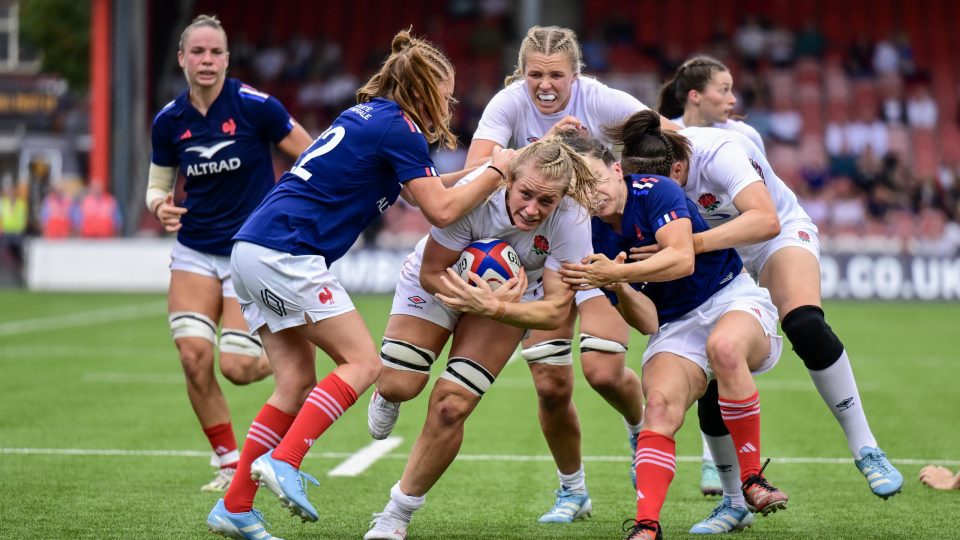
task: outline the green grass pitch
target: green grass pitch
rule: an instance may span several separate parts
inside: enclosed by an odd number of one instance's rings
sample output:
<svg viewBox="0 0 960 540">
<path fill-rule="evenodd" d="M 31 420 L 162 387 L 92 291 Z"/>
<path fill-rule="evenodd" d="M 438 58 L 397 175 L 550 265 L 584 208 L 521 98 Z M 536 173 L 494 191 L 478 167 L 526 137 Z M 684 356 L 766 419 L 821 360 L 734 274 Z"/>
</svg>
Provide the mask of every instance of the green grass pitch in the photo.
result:
<svg viewBox="0 0 960 540">
<path fill-rule="evenodd" d="M 167 329 L 163 295 L 32 293 L 0 290 L 0 538 L 210 538 L 204 518 L 218 497 L 197 490 L 211 477 L 206 444 L 188 402 L 176 354 Z M 821 401 L 799 359 L 788 348 L 776 369 L 758 379 L 762 397 L 763 455 L 773 458 L 767 476 L 791 496 L 788 510 L 762 519 L 738 538 L 959 538 L 960 492 L 942 493 L 921 486 L 916 479 L 921 464 L 935 459 L 954 467 L 960 462 L 960 434 L 958 430 L 960 362 L 955 341 L 960 335 L 960 304 L 878 303 L 829 303 L 828 320 L 848 348 L 875 436 L 906 477 L 903 493 L 885 502 L 873 496 L 851 461 L 839 427 Z M 633 515 L 635 497 L 628 481 L 628 448 L 622 422 L 579 377 L 575 397 L 581 419 L 587 480 L 595 508 L 593 519 L 569 525 L 538 525 L 535 519 L 551 505 L 557 478 L 536 420 L 535 397 L 526 365 L 518 361 L 508 366 L 469 421 L 461 455 L 430 494 L 408 531 L 410 540 L 564 538 L 621 539 L 620 522 Z M 303 467 L 321 480 L 321 487 L 307 492 L 321 514 L 319 523 L 305 524 L 291 518 L 267 492 L 256 499 L 276 535 L 289 539 L 360 539 L 372 513 L 381 511 L 423 421 L 426 395 L 404 405 L 395 434 L 405 439 L 396 450 L 355 478 L 329 477 L 325 473 L 370 441 L 365 424 L 366 394 L 313 448 Z M 665 537 L 686 539 L 688 527 L 708 514 L 716 500 L 702 497 L 698 491 L 700 443 L 693 416 L 678 435 L 678 471 L 661 515 Z M 224 385 L 240 439 L 273 387 L 271 379 L 246 387 Z M 359 296 L 354 299 L 376 338 L 383 330 L 390 305 L 387 296 Z M 644 339 L 637 334 L 631 347 L 629 364 L 638 369 Z M 319 373 L 326 373 L 333 364 L 319 353 Z"/>
</svg>

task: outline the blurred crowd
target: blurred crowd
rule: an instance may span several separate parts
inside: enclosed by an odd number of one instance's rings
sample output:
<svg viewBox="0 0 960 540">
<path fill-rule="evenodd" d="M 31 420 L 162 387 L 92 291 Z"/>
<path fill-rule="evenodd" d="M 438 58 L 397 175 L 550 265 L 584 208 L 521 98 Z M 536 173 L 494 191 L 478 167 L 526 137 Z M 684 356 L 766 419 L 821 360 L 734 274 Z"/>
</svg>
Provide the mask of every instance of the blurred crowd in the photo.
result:
<svg viewBox="0 0 960 540">
<path fill-rule="evenodd" d="M 812 21 L 794 31 L 749 13 L 732 30 L 717 23 L 708 40 L 689 50 L 674 44 L 644 43 L 630 19 L 601 19 L 580 34 L 588 75 L 635 93 L 648 105 L 656 106 L 656 88 L 692 53 L 706 53 L 723 61 L 733 73 L 740 115 L 763 135 L 772 164 L 797 195 L 821 231 L 825 250 L 936 255 L 956 255 L 960 249 L 960 135 L 956 87 L 949 93 L 934 93 L 930 66 L 917 62 L 907 32 L 899 32 L 876 41 L 862 34 L 846 46 L 833 45 Z M 231 33 L 231 74 L 277 96 L 311 133 L 318 133 L 344 108 L 353 102 L 356 89 L 384 52 L 371 49 L 357 69 L 349 69 L 342 44 L 322 38 L 310 39 L 300 34 L 286 40 L 267 30 L 257 44 L 247 40 L 242 30 Z M 443 14 L 454 19 L 456 32 L 428 22 L 422 31 L 446 49 L 459 69 L 456 94 L 460 100 L 453 125 L 463 144 L 468 145 L 482 111 L 513 66 L 516 43 L 512 14 L 505 2 L 456 2 L 464 12 Z M 365 237 L 379 247 L 406 249 L 428 229 L 416 210 L 397 208 L 386 214 L 381 226 Z M 439 170 L 458 170 L 465 156 L 463 150 L 436 155 Z M 179 85 L 175 72 L 169 80 Z"/>
<path fill-rule="evenodd" d="M 820 228 L 824 250 L 950 256 L 960 254 L 960 75 L 956 60 L 934 40 L 924 41 L 924 55 L 915 54 L 915 34 L 897 30 L 885 35 L 862 32 L 841 43 L 831 40 L 813 18 L 790 29 L 783 20 L 750 13 L 714 20 L 698 34 L 689 32 L 676 40 L 650 38 L 652 22 L 642 17 L 610 16 L 602 1 L 586 0 L 580 34 L 588 75 L 634 94 L 654 108 L 658 88 L 689 55 L 706 53 L 724 62 L 733 74 L 739 114 L 763 136 L 770 161 Z M 355 90 L 386 54 L 374 40 L 344 42 L 322 33 L 318 36 L 267 26 L 252 39 L 242 25 L 230 28 L 230 74 L 278 97 L 311 134 L 320 133 L 341 110 L 353 103 Z M 463 146 L 457 151 L 436 153 L 438 171 L 461 169 L 469 141 L 487 102 L 502 85 L 503 77 L 513 69 L 519 39 L 510 3 L 500 0 L 462 0 L 446 3 L 443 13 L 431 13 L 415 31 L 441 45 L 459 68 L 456 93 L 459 100 L 452 125 Z M 390 249 L 407 249 L 429 229 L 418 211 L 400 204 L 363 237 L 364 243 Z M 68 235 L 84 236 L 84 198 L 109 194 L 73 194 L 70 204 Z M 163 78 L 154 101 L 163 104 L 185 87 L 181 72 L 171 69 Z M 50 232 L 41 215 L 57 215 L 54 211 L 38 212 L 30 227 L 37 233 Z M 278 158 L 277 174 L 290 165 Z M 43 207 L 59 208 L 52 200 Z M 119 231 L 118 215 L 112 229 Z"/>
</svg>

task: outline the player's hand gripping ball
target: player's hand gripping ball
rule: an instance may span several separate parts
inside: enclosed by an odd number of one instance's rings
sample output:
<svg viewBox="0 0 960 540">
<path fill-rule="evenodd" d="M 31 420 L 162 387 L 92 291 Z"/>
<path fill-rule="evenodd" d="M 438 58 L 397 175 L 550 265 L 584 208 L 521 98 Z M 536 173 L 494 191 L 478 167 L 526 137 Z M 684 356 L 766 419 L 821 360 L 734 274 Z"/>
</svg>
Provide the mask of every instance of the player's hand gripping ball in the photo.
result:
<svg viewBox="0 0 960 540">
<path fill-rule="evenodd" d="M 507 243 L 497 238 L 486 238 L 472 242 L 462 253 L 455 267 L 455 269 L 462 279 L 469 282 L 468 272 L 474 272 L 487 282 L 493 291 L 510 279 L 518 275 L 521 265 L 518 253 Z"/>
</svg>

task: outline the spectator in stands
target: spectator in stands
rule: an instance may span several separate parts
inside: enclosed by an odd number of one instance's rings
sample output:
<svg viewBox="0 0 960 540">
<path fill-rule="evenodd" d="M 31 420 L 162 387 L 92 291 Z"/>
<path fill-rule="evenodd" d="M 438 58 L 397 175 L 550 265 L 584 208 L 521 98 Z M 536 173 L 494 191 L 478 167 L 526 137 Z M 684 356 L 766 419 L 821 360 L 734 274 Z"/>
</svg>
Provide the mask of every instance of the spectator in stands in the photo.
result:
<svg viewBox="0 0 960 540">
<path fill-rule="evenodd" d="M 795 62 L 794 35 L 787 28 L 781 25 L 775 25 L 769 32 L 767 36 L 766 54 L 772 65 L 778 68 L 789 68 Z"/>
<path fill-rule="evenodd" d="M 763 26 L 758 15 L 748 12 L 744 17 L 741 26 L 737 29 L 733 39 L 736 48 L 745 65 L 750 68 L 755 68 L 758 61 L 766 53 L 767 39 L 767 32 Z"/>
<path fill-rule="evenodd" d="M 900 56 L 896 46 L 890 39 L 883 39 L 875 45 L 872 63 L 874 72 L 879 76 L 890 75 L 899 75 L 900 71 Z"/>
<path fill-rule="evenodd" d="M 906 106 L 903 96 L 903 87 L 902 80 L 897 76 L 888 75 L 880 79 L 880 92 L 881 96 L 880 111 L 880 119 L 889 125 L 901 125 L 906 123 Z"/>
<path fill-rule="evenodd" d="M 27 201 L 21 189 L 14 185 L 12 178 L 6 178 L 0 196 L 0 238 L 5 253 L 10 256 L 17 267 L 21 265 L 23 260 L 22 256 L 23 238 L 26 232 L 28 216 Z"/>
<path fill-rule="evenodd" d="M 918 221 L 918 234 L 908 245 L 909 252 L 914 255 L 937 257 L 952 257 L 960 254 L 960 224 L 953 222 L 948 222 L 946 216 L 942 210 L 937 208 L 926 208 L 920 211 Z"/>
<path fill-rule="evenodd" d="M 929 87 L 925 84 L 917 84 L 910 90 L 908 98 L 906 102 L 906 115 L 907 123 L 911 128 L 926 129 L 932 129 L 937 126 L 938 116 L 938 107 L 936 102 L 932 97 Z"/>
<path fill-rule="evenodd" d="M 120 230 L 121 224 L 121 213 L 116 200 L 113 195 L 105 191 L 99 182 L 91 182 L 86 193 L 79 202 L 79 233 L 82 238 L 108 238 L 116 236 Z"/>
<path fill-rule="evenodd" d="M 41 225 L 43 238 L 60 239 L 72 236 L 74 229 L 75 202 L 66 192 L 62 184 L 53 184 L 43 200 L 41 210 Z"/>
<path fill-rule="evenodd" d="M 920 482 L 935 489 L 942 490 L 953 490 L 960 489 L 960 471 L 955 475 L 946 467 L 934 465 L 927 465 L 921 469 L 919 476 Z"/>
<path fill-rule="evenodd" d="M 809 19 L 804 22 L 802 27 L 797 33 L 795 40 L 795 53 L 798 58 L 811 58 L 818 59 L 822 58 L 826 43 L 825 38 L 818 25 L 814 19 Z"/>
<path fill-rule="evenodd" d="M 847 177 L 836 177 L 831 183 L 832 201 L 830 209 L 830 226 L 832 235 L 846 235 L 855 236 L 859 234 L 865 218 L 865 206 L 862 195 L 855 187 L 852 180 Z"/>
<path fill-rule="evenodd" d="M 265 39 L 254 55 L 253 60 L 253 66 L 259 81 L 262 83 L 267 83 L 277 79 L 284 69 L 287 62 L 287 51 L 283 48 L 275 35 L 271 31 L 271 36 Z"/>
<path fill-rule="evenodd" d="M 804 119 L 796 107 L 791 94 L 779 94 L 774 96 L 773 101 L 773 109 L 770 115 L 770 134 L 776 141 L 789 144 L 798 144 L 803 130 Z"/>
<path fill-rule="evenodd" d="M 873 54 L 874 46 L 872 41 L 867 34 L 861 32 L 849 47 L 846 55 L 844 59 L 844 68 L 848 76 L 855 79 L 872 77 L 874 75 L 873 68 Z"/>
</svg>

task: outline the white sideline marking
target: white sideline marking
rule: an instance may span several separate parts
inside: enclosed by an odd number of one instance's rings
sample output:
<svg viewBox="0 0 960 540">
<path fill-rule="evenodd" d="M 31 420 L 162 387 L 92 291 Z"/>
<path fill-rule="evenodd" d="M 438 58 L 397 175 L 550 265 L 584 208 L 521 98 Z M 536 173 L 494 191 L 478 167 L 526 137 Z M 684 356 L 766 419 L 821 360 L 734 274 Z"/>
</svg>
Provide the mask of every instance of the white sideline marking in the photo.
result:
<svg viewBox="0 0 960 540">
<path fill-rule="evenodd" d="M 112 383 L 129 384 L 133 383 L 150 384 L 184 384 L 184 376 L 180 373 L 140 373 L 118 372 L 102 372 L 92 373 L 84 373 L 81 380 L 86 383 Z"/>
<path fill-rule="evenodd" d="M 136 457 L 140 456 L 157 457 L 195 457 L 209 459 L 211 451 L 175 450 L 142 450 L 43 448 L 0 448 L 0 454 L 33 455 L 107 456 Z M 552 455 L 505 455 L 483 454 L 459 454 L 456 459 L 463 461 L 526 462 L 553 462 Z M 851 465 L 852 457 L 836 458 L 805 457 L 770 457 L 774 462 L 785 464 L 836 464 Z M 945 460 L 914 458 L 890 459 L 893 464 L 908 465 L 924 465 L 929 464 L 949 466 L 960 466 L 960 460 Z M 316 452 L 307 454 L 307 458 L 332 459 L 341 459 L 353 457 L 358 453 L 340 452 Z M 583 456 L 582 460 L 586 462 L 629 462 L 629 455 L 617 455 L 615 456 Z M 388 453 L 381 456 L 386 459 L 407 460 L 408 453 Z M 699 463 L 703 457 L 698 456 L 678 456 L 677 461 Z M 385 443 L 393 438 L 378 442 Z"/>
<path fill-rule="evenodd" d="M 333 469 L 328 472 L 328 476 L 351 477 L 357 476 L 363 472 L 375 462 L 386 455 L 403 442 L 403 438 L 399 437 L 388 437 L 387 439 L 374 441 L 353 454 Z"/>
<path fill-rule="evenodd" d="M 150 302 L 145 303 L 122 306 L 48 317 L 0 323 L 0 336 L 14 335 L 37 331 L 48 331 L 62 328 L 84 326 L 108 322 L 153 317 L 166 313 L 166 302 Z"/>
</svg>

